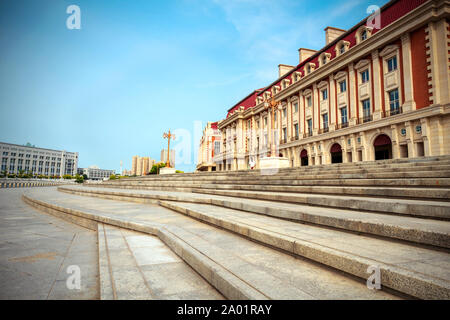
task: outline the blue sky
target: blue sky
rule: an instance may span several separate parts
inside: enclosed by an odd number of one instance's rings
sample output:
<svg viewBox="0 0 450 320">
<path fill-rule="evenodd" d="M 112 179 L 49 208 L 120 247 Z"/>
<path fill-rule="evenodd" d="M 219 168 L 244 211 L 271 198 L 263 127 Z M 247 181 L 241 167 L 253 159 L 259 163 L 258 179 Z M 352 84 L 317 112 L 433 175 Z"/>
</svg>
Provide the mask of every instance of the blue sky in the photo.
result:
<svg viewBox="0 0 450 320">
<path fill-rule="evenodd" d="M 130 168 L 132 155 L 149 156 L 159 161 L 161 148 L 168 146 L 161 135 L 169 129 L 182 129 L 191 135 L 183 140 L 191 142 L 191 163 L 177 164 L 177 169 L 194 171 L 198 141 L 194 128 L 194 121 L 208 122 L 223 119 L 228 109 L 253 90 L 267 85 L 277 78 L 277 67 L 280 63 L 298 65 L 298 47 L 321 49 L 325 43 L 324 27 L 331 26 L 348 29 L 367 16 L 366 9 L 369 5 L 383 5 L 388 1 L 366 0 L 321 1 L 285 0 L 186 0 L 164 1 L 142 0 L 1 0 L 0 6 L 0 141 L 19 144 L 31 143 L 41 147 L 79 152 L 79 168 L 97 164 L 101 168 L 118 170 L 121 159 L 125 168 Z M 66 29 L 67 8 L 72 3 L 81 8 L 81 30 Z M 172 144 L 182 143 L 182 138 Z"/>
</svg>

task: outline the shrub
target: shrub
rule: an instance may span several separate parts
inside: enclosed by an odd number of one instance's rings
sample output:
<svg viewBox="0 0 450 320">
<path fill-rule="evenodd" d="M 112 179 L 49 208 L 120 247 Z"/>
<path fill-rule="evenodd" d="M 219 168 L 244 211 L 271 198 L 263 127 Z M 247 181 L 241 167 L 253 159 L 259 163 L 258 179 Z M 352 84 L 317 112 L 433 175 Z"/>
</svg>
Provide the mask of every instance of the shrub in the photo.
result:
<svg viewBox="0 0 450 320">
<path fill-rule="evenodd" d="M 176 173 L 184 173 L 184 171 L 178 170 L 176 170 Z"/>
<path fill-rule="evenodd" d="M 116 180 L 117 179 L 116 175 L 112 174 L 111 174 L 109 178 L 109 180 Z"/>
<path fill-rule="evenodd" d="M 159 162 L 152 166 L 152 167 L 150 171 L 150 174 L 159 174 L 160 167 L 161 168 L 162 168 L 166 166 L 165 163 L 161 162 Z"/>
<path fill-rule="evenodd" d="M 67 174 L 65 175 L 63 175 L 63 179 L 72 179 L 72 176 Z"/>
<path fill-rule="evenodd" d="M 75 182 L 78 183 L 83 183 L 84 181 L 84 177 L 78 174 L 76 174 L 75 178 Z"/>
</svg>

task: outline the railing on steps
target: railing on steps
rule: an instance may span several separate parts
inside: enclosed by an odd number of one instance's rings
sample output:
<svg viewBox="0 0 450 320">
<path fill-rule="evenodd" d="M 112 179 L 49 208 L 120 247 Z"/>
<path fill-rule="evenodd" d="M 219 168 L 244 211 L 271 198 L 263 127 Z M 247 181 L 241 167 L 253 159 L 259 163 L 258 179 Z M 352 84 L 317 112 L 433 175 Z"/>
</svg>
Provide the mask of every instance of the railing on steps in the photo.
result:
<svg viewBox="0 0 450 320">
<path fill-rule="evenodd" d="M 5 188 L 13 188 L 34 187 L 56 186 L 69 184 L 71 183 L 63 182 L 58 182 L 38 181 L 12 181 L 2 180 L 4 181 L 0 181 L 0 189 Z"/>
</svg>

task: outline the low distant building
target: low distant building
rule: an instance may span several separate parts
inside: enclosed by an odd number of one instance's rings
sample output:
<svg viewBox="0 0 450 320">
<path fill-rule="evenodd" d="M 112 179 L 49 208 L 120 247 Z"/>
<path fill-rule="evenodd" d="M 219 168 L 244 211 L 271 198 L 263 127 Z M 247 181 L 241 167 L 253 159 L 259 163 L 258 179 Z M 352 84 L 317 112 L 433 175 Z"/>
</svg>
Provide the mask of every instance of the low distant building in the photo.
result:
<svg viewBox="0 0 450 320">
<path fill-rule="evenodd" d="M 132 175 L 132 171 L 130 170 L 124 169 L 122 172 L 122 176 L 130 176 Z"/>
<path fill-rule="evenodd" d="M 13 174 L 17 174 L 21 172 L 50 176 L 62 176 L 66 174 L 71 175 L 75 175 L 77 172 L 78 160 L 78 153 L 58 150 L 40 148 L 29 145 L 25 146 L 0 142 L 1 170 Z"/>
<path fill-rule="evenodd" d="M 101 169 L 96 166 L 91 166 L 87 168 L 79 168 L 78 170 L 78 174 L 82 175 L 86 175 L 89 180 L 101 180 L 108 179 L 110 176 L 115 174 L 115 170 L 113 170 Z"/>
<path fill-rule="evenodd" d="M 220 154 L 221 138 L 221 132 L 217 129 L 218 122 L 208 122 L 206 126 L 203 131 L 203 134 L 201 138 L 198 152 L 197 171 L 216 171 L 216 165 L 213 159 L 215 154 Z"/>
<path fill-rule="evenodd" d="M 131 171 L 129 175 L 143 176 L 148 174 L 152 167 L 155 163 L 155 160 L 150 158 L 151 157 L 141 157 L 136 155 L 132 157 L 132 167 Z"/>
<path fill-rule="evenodd" d="M 170 158 L 169 156 L 170 167 L 175 168 L 175 150 L 171 149 L 173 150 L 170 150 Z M 161 149 L 161 162 L 166 163 L 167 161 L 167 149 L 163 149 L 162 151 Z"/>
</svg>

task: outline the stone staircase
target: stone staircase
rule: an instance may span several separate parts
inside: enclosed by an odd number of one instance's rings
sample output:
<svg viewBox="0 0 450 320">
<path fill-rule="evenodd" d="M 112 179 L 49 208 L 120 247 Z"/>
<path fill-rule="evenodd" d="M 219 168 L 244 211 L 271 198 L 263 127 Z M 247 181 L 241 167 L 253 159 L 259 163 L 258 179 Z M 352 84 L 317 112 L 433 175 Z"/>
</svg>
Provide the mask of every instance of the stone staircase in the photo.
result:
<svg viewBox="0 0 450 320">
<path fill-rule="evenodd" d="M 44 191 L 32 190 L 23 195 L 25 201 L 41 209 L 78 223 L 93 226 L 99 230 L 99 249 L 106 246 L 100 240 L 100 234 L 108 234 L 110 228 L 120 228 L 124 240 L 126 232 L 139 232 L 141 237 L 152 237 L 174 253 L 189 271 L 188 280 L 199 274 L 203 284 L 191 293 L 193 297 L 217 299 L 224 297 L 230 299 L 389 299 L 408 298 L 431 299 L 450 299 L 450 156 L 406 160 L 408 159 L 284 169 L 273 175 L 263 175 L 258 171 L 215 172 L 139 177 L 106 182 L 95 186 L 63 186 Z M 178 298 L 190 295 L 177 295 L 167 288 L 168 294 L 120 294 L 105 289 L 104 298 Z M 120 260 L 119 256 L 101 265 L 105 288 L 113 288 L 112 278 L 122 277 L 111 269 Z M 369 290 L 365 282 L 374 268 L 380 270 L 382 290 Z M 148 280 L 138 264 L 142 286 L 134 286 L 165 293 L 163 288 Z M 151 249 L 146 252 L 150 261 L 153 254 Z M 107 261 L 103 252 L 99 258 Z M 170 287 L 173 283 L 167 282 L 163 285 Z"/>
</svg>

